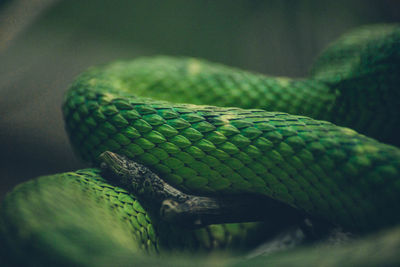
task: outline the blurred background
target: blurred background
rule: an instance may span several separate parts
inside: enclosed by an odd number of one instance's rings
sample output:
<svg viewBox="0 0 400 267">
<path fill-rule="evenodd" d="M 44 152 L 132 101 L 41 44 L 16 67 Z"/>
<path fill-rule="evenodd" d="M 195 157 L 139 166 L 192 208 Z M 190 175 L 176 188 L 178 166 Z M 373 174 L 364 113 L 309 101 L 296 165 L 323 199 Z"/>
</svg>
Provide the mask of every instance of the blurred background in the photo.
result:
<svg viewBox="0 0 400 267">
<path fill-rule="evenodd" d="M 117 1 L 97 0 L 0 0 L 0 199 L 16 184 L 40 175 L 73 170 L 86 166 L 73 154 L 64 129 L 61 111 L 62 96 L 75 76 L 91 65 L 99 64 L 118 59 L 129 59 L 141 56 L 160 54 L 194 56 L 266 74 L 297 77 L 305 76 L 314 59 L 325 46 L 344 32 L 359 25 L 384 22 L 400 22 L 400 0 L 341 0 L 331 1 L 309 0 L 166 0 L 121 0 Z"/>
</svg>

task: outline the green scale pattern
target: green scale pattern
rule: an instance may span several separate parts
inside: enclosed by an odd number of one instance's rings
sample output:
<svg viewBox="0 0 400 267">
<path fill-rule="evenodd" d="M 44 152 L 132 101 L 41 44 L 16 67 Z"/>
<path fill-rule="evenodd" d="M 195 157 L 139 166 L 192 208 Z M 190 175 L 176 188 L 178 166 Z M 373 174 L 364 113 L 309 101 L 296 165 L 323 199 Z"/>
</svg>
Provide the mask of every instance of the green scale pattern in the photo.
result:
<svg viewBox="0 0 400 267">
<path fill-rule="evenodd" d="M 134 88 L 134 94 L 139 97 L 147 97 L 179 103 L 204 104 L 223 107 L 258 108 L 266 110 L 308 116 L 315 119 L 326 120 L 338 125 L 348 127 L 381 141 L 400 146 L 397 134 L 400 130 L 400 119 L 397 115 L 400 111 L 400 92 L 397 88 L 400 81 L 400 30 L 398 25 L 382 25 L 371 26 L 350 32 L 328 47 L 316 61 L 312 69 L 310 78 L 295 79 L 284 77 L 271 77 L 193 58 L 180 58 L 161 56 L 150 58 L 139 58 L 130 62 L 116 63 L 108 67 L 101 79 L 106 84 L 108 79 L 114 79 L 114 83 L 109 86 L 125 91 L 129 88 Z"/>
<path fill-rule="evenodd" d="M 244 249 L 250 244 L 256 244 L 263 232 L 260 228 L 265 228 L 264 223 L 222 224 L 209 226 L 195 230 L 183 229 L 158 221 L 156 216 L 149 214 L 135 198 L 124 189 L 107 183 L 101 176 L 99 169 L 84 169 L 77 171 L 47 176 L 22 184 L 8 196 L 1 211 L 0 227 L 2 232 L 7 232 L 9 254 L 14 254 L 30 252 L 31 263 L 41 259 L 37 259 L 35 255 L 42 255 L 43 251 L 51 250 L 55 256 L 64 256 L 65 252 L 72 249 L 65 246 L 70 241 L 72 246 L 81 245 L 82 247 L 74 248 L 66 262 L 73 263 L 75 258 L 87 253 L 86 243 L 81 241 L 78 245 L 73 241 L 78 233 L 80 240 L 96 240 L 96 250 L 90 252 L 95 255 L 104 253 L 109 256 L 115 253 L 125 253 L 132 256 L 139 251 L 145 251 L 149 253 L 168 251 L 202 251 L 231 249 Z M 81 237 L 82 227 L 86 230 L 85 235 Z M 76 205 L 76 209 L 70 209 Z M 99 239 L 99 235 L 105 237 Z M 65 212 L 60 215 L 59 211 Z"/>
<path fill-rule="evenodd" d="M 398 135 L 400 131 L 400 92 L 399 88 L 400 80 L 400 29 L 398 24 L 379 24 L 362 27 L 346 34 L 330 45 L 317 59 L 311 71 L 313 79 L 323 82 L 337 92 L 337 98 L 329 113 L 314 118 L 327 120 L 340 125 L 344 125 L 384 142 L 400 146 Z"/>
<path fill-rule="evenodd" d="M 400 152 L 397 148 L 383 144 L 348 129 L 336 126 L 328 122 L 314 120 L 307 117 L 290 115 L 282 112 L 268 112 L 263 110 L 201 106 L 190 104 L 176 104 L 135 96 L 136 88 L 126 87 L 120 76 L 121 70 L 130 68 L 130 63 L 116 63 L 109 66 L 92 69 L 78 78 L 67 95 L 64 107 L 65 120 L 72 143 L 85 160 L 94 162 L 99 154 L 107 150 L 126 155 L 132 159 L 149 167 L 169 183 L 187 192 L 197 194 L 227 194 L 250 193 L 263 194 L 314 215 L 353 230 L 364 231 L 392 224 L 398 220 L 398 215 L 394 211 L 398 209 L 400 185 L 398 178 L 400 165 Z M 382 193 L 388 197 L 381 198 Z"/>
<path fill-rule="evenodd" d="M 350 32 L 327 48 L 315 63 L 309 78 L 299 79 L 270 77 L 192 58 L 153 57 L 92 68 L 80 75 L 67 93 L 63 106 L 66 127 L 74 149 L 83 159 L 96 165 L 97 155 L 107 150 L 122 154 L 149 167 L 169 183 L 186 192 L 204 195 L 219 195 L 249 193 L 266 195 L 312 215 L 340 225 L 346 230 L 361 232 L 377 230 L 400 222 L 400 151 L 397 147 L 381 143 L 349 129 L 334 125 L 345 126 L 389 144 L 400 145 L 400 89 L 400 25 L 375 25 Z M 258 238 L 262 240 L 267 224 L 242 224 L 214 225 L 194 231 L 185 230 L 160 222 L 143 208 L 136 199 L 124 190 L 103 180 L 95 168 L 43 177 L 18 186 L 6 197 L 0 213 L 0 254 L 14 255 L 13 260 L 29 259 L 31 264 L 57 265 L 65 259 L 66 265 L 98 266 L 112 259 L 140 262 L 139 251 L 201 250 L 243 248 Z M 295 259 L 301 258 L 306 267 L 327 260 L 334 266 L 352 265 L 349 254 L 359 263 L 370 258 L 377 245 L 384 253 L 377 253 L 379 262 L 386 256 L 397 262 L 399 226 L 385 235 L 364 239 L 335 250 L 330 248 L 295 250 L 282 258 L 279 254 L 271 258 L 273 266 Z M 259 257 L 254 260 L 264 266 L 268 259 Z M 362 245 L 365 253 L 356 253 Z M 147 263 L 152 259 L 148 256 L 143 263 Z"/>
</svg>

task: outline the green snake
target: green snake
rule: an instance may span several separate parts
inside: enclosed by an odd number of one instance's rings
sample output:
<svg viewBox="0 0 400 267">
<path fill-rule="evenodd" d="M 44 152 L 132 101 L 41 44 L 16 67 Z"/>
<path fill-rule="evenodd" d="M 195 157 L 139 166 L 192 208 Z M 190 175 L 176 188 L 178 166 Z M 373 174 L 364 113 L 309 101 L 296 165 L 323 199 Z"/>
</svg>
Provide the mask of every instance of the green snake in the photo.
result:
<svg viewBox="0 0 400 267">
<path fill-rule="evenodd" d="M 42 177 L 17 186 L 3 201 L 0 216 L 1 250 L 4 258 L 9 265 L 77 265 L 81 266 L 147 264 L 172 266 L 193 264 L 224 265 L 301 266 L 375 266 L 399 264 L 400 232 L 400 177 L 400 142 L 400 27 L 396 25 L 372 25 L 351 31 L 330 45 L 316 61 L 308 78 L 271 77 L 193 58 L 178 58 L 162 56 L 123 61 L 91 68 L 78 77 L 66 94 L 63 106 L 65 125 L 76 154 L 96 167 L 100 164 L 99 155 L 106 151 L 114 152 L 147 167 L 169 185 L 187 194 L 221 198 L 226 197 L 261 196 L 286 206 L 291 210 L 354 234 L 358 238 L 339 246 L 320 244 L 245 259 L 243 253 L 265 241 L 280 224 L 291 224 L 277 212 L 269 212 L 259 205 L 259 211 L 272 219 L 259 222 L 213 224 L 194 229 L 163 221 L 157 212 L 148 209 L 126 186 L 126 181 L 110 181 L 98 168 L 92 168 Z"/>
</svg>

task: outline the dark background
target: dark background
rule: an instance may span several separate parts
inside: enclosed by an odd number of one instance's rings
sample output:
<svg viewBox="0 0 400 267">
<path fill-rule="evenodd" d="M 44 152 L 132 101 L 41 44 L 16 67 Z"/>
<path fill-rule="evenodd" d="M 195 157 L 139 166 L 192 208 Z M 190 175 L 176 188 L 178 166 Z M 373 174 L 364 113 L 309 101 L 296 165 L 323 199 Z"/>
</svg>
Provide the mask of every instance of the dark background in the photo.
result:
<svg viewBox="0 0 400 267">
<path fill-rule="evenodd" d="M 217 1 L 171 0 L 164 1 L 142 0 L 95 1 L 39 0 L 0 0 L 0 199 L 16 184 L 40 175 L 72 170 L 86 166 L 72 152 L 64 130 L 61 111 L 63 94 L 75 76 L 89 66 L 123 58 L 127 59 L 145 55 L 161 54 L 194 56 L 272 75 L 305 76 L 315 58 L 327 44 L 344 32 L 359 25 L 383 22 L 400 22 L 400 0 L 349 0 L 343 1 L 299 0 L 249 1 L 221 0 Z"/>
</svg>

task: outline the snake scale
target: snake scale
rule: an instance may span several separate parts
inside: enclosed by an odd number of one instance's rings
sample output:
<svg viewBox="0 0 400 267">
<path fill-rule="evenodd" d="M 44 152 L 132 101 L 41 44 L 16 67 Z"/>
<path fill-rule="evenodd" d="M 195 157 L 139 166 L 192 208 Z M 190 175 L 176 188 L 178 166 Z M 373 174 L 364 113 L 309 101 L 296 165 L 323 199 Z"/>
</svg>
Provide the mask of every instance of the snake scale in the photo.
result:
<svg viewBox="0 0 400 267">
<path fill-rule="evenodd" d="M 63 106 L 66 128 L 75 152 L 86 161 L 98 167 L 100 153 L 109 151 L 122 155 L 145 166 L 175 188 L 191 195 L 224 197 L 250 195 L 264 196 L 312 218 L 326 222 L 358 236 L 355 240 L 338 246 L 326 245 L 312 245 L 244 260 L 240 253 L 261 244 L 277 226 L 267 220 L 262 222 L 214 224 L 195 229 L 182 227 L 161 220 L 156 212 L 149 210 L 120 183 L 109 182 L 97 167 L 47 176 L 18 185 L 3 201 L 0 214 L 1 252 L 9 265 L 76 265 L 80 266 L 150 264 L 171 266 L 196 264 L 221 265 L 300 266 L 393 266 L 399 264 L 400 230 L 396 225 L 400 223 L 400 155 L 398 134 L 400 129 L 400 26 L 384 24 L 361 27 L 346 34 L 328 47 L 315 62 L 309 78 L 297 79 L 261 75 L 198 59 L 161 56 L 117 62 L 89 69 L 78 77 L 67 92 Z M 260 210 L 278 222 L 280 213 L 269 213 L 260 206 Z"/>
</svg>

